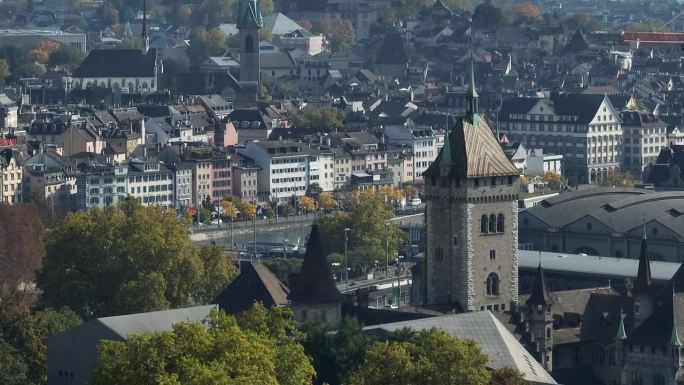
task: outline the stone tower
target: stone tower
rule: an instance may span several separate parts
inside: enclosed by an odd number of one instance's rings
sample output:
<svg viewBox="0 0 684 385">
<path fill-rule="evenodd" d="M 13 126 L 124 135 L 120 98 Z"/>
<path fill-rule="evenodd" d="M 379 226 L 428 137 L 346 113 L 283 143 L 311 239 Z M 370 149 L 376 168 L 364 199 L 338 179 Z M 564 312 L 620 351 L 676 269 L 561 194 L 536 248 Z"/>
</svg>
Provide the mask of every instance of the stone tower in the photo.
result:
<svg viewBox="0 0 684 385">
<path fill-rule="evenodd" d="M 237 27 L 239 29 L 240 51 L 240 83 L 256 83 L 251 85 L 255 85 L 258 91 L 260 78 L 260 61 L 259 50 L 260 36 L 259 32 L 263 26 L 263 21 L 258 2 L 258 0 L 239 0 Z"/>
<path fill-rule="evenodd" d="M 545 282 L 545 278 L 541 264 L 539 264 L 532 292 L 526 303 L 528 307 L 527 316 L 527 322 L 529 326 L 529 331 L 532 337 L 531 340 L 537 360 L 542 364 L 547 371 L 551 372 L 552 368 L 553 332 L 553 318 L 551 312 L 551 308 L 553 301 L 549 293 Z"/>
<path fill-rule="evenodd" d="M 518 301 L 517 202 L 519 191 L 519 171 L 506 157 L 486 120 L 479 113 L 479 97 L 475 88 L 474 65 L 471 52 L 470 77 L 467 114 L 460 118 L 445 138 L 445 144 L 436 159 L 424 173 L 426 193 L 428 197 L 426 209 L 427 239 L 426 266 L 426 288 L 425 299 L 428 305 L 446 305 L 466 311 L 489 309 L 493 311 L 505 310 Z"/>
<path fill-rule="evenodd" d="M 295 320 L 300 324 L 314 323 L 326 328 L 335 328 L 341 320 L 341 305 L 343 298 L 336 285 L 324 249 L 318 225 L 314 224 L 311 231 L 300 273 L 293 280 L 288 298 L 294 313 Z"/>
</svg>

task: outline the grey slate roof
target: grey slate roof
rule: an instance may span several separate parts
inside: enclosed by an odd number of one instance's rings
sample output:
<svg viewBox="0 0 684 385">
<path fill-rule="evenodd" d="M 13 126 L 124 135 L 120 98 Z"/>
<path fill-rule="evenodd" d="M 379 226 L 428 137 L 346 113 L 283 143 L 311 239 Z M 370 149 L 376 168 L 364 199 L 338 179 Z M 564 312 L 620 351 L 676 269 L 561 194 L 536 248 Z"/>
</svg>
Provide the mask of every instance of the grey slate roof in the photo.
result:
<svg viewBox="0 0 684 385">
<path fill-rule="evenodd" d="M 423 174 L 427 176 L 440 176 L 440 163 L 445 148 L 451 150 L 451 157 L 455 163 L 451 170 L 450 175 L 462 178 L 498 176 L 516 176 L 520 174 L 519 170 L 511 163 L 502 149 L 485 119 L 481 119 L 477 128 L 473 124 L 464 118 L 460 118 L 449 135 L 450 146 L 444 146 L 435 160 Z"/>
<path fill-rule="evenodd" d="M 264 17 L 263 22 L 265 28 L 271 30 L 273 36 L 287 34 L 295 31 L 303 29 L 300 25 L 285 15 L 279 12 L 274 12 Z"/>
<path fill-rule="evenodd" d="M 363 330 L 372 331 L 377 331 L 381 330 L 389 332 L 399 330 L 403 328 L 410 328 L 416 330 L 428 330 L 434 328 L 444 331 L 449 334 L 461 338 L 466 338 L 476 340 L 484 353 L 490 357 L 490 361 L 487 366 L 493 369 L 509 367 L 519 370 L 524 374 L 527 381 L 540 384 L 557 384 L 551 376 L 519 342 L 513 334 L 489 311 L 479 311 L 477 312 L 465 313 L 400 322 L 367 327 Z"/>
<path fill-rule="evenodd" d="M 243 265 L 239 276 L 227 287 L 218 295 L 214 301 L 222 309 L 231 314 L 238 314 L 250 308 L 254 302 L 259 301 L 267 308 L 285 306 L 288 304 L 287 298 L 289 290 L 266 266 L 261 263 L 256 262 Z"/>
<path fill-rule="evenodd" d="M 151 49 L 146 55 L 141 53 L 139 49 L 121 49 L 111 50 L 97 49 L 90 52 L 86 58 L 76 70 L 73 76 L 77 78 L 87 78 L 108 77 L 112 78 L 149 77 L 153 77 L 155 73 L 156 59 L 155 50 Z"/>
<path fill-rule="evenodd" d="M 606 230 L 594 229 L 594 232 L 631 233 L 635 236 L 640 236 L 643 223 L 646 223 L 647 231 L 660 224 L 680 236 L 684 236 L 684 222 L 679 215 L 684 212 L 684 191 L 655 192 L 651 190 L 631 188 L 595 188 L 569 192 L 544 200 L 538 205 L 520 213 L 521 230 L 526 231 L 525 218 L 535 218 L 543 222 L 546 226 L 561 229 L 583 218 L 592 218 L 606 226 Z"/>
<path fill-rule="evenodd" d="M 583 275 L 591 275 L 604 278 L 636 278 L 637 274 L 639 261 L 635 259 L 594 256 L 575 254 L 566 254 L 554 252 L 542 252 L 527 250 L 518 250 L 519 269 L 528 271 L 536 269 L 540 260 L 545 273 L 558 272 L 576 273 Z M 680 266 L 680 263 L 653 261 L 649 261 L 653 280 L 660 281 L 667 281 L 671 279 Z"/>
<path fill-rule="evenodd" d="M 180 322 L 191 321 L 202 321 L 207 317 L 215 305 L 200 306 L 160 311 L 99 318 L 90 322 L 98 322 L 124 339 L 133 334 L 150 334 L 155 332 L 171 330 L 172 325 Z"/>
</svg>

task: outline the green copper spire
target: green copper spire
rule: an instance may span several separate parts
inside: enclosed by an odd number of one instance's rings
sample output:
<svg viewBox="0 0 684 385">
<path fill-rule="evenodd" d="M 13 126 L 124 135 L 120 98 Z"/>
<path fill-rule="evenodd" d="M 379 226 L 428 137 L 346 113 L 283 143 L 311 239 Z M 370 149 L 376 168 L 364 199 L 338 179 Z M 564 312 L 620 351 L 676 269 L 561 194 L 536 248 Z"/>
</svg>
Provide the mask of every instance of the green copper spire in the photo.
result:
<svg viewBox="0 0 684 385">
<path fill-rule="evenodd" d="M 619 324 L 617 335 L 616 338 L 618 340 L 623 340 L 627 339 L 626 332 L 625 333 L 624 319 L 625 315 L 621 308 Z"/>
<path fill-rule="evenodd" d="M 262 28 L 263 21 L 258 0 L 240 0 L 238 6 L 238 16 L 237 25 L 240 26 L 255 25 Z"/>
<path fill-rule="evenodd" d="M 472 36 L 470 42 L 470 77 L 469 88 L 467 96 L 468 104 L 468 108 L 467 115 L 470 115 L 472 121 L 473 127 L 479 127 L 479 96 L 477 93 L 475 83 L 474 57 L 472 41 Z"/>
<path fill-rule="evenodd" d="M 442 149 L 442 155 L 440 161 L 440 167 L 452 167 L 454 166 L 454 162 L 451 151 L 450 147 L 450 143 L 449 132 L 447 129 L 447 133 L 445 135 L 445 143 Z"/>
</svg>

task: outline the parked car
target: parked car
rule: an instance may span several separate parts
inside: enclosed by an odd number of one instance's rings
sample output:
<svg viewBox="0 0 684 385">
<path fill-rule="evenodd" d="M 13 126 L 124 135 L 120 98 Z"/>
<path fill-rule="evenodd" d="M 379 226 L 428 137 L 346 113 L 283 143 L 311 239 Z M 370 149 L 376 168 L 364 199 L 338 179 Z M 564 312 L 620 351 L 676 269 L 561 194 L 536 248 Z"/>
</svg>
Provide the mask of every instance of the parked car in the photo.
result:
<svg viewBox="0 0 684 385">
<path fill-rule="evenodd" d="M 217 218 L 213 219 L 211 221 L 212 226 L 213 225 L 218 225 L 223 223 L 221 219 Z"/>
<path fill-rule="evenodd" d="M 409 202 L 410 205 L 413 206 L 418 206 L 422 204 L 422 202 L 420 198 L 417 197 L 413 197 Z"/>
</svg>

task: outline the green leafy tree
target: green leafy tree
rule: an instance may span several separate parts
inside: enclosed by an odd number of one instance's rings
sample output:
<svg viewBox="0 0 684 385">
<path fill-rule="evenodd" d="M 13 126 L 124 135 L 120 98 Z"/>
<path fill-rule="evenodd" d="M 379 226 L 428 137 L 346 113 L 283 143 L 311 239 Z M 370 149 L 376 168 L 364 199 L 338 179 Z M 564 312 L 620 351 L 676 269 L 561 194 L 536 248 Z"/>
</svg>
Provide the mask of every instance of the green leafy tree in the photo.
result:
<svg viewBox="0 0 684 385">
<path fill-rule="evenodd" d="M 228 46 L 228 41 L 226 36 L 219 28 L 214 28 L 209 30 L 200 30 L 196 32 L 191 36 L 189 46 L 187 49 L 187 54 L 193 66 L 198 66 L 205 58 L 212 56 L 218 56 L 224 53 Z"/>
<path fill-rule="evenodd" d="M 64 44 L 62 44 L 58 49 L 51 53 L 48 60 L 48 64 L 52 66 L 58 65 L 73 68 L 77 66 L 84 60 L 85 56 L 82 52 L 77 49 Z"/>
<path fill-rule="evenodd" d="M 46 383 L 47 338 L 70 328 L 80 323 L 79 317 L 69 309 L 32 311 L 35 305 L 31 299 L 23 293 L 15 293 L 9 296 L 4 297 L 0 305 L 0 383 L 13 383 L 13 381 L 24 381 L 19 383 L 30 385 L 41 385 Z"/>
<path fill-rule="evenodd" d="M 323 20 L 319 20 L 313 23 L 312 28 L 312 33 L 320 33 L 326 36 L 328 40 L 330 49 L 334 52 L 349 53 L 355 42 L 355 31 L 353 26 L 349 20 L 336 18 L 335 19 Z"/>
<path fill-rule="evenodd" d="M 349 227 L 348 240 L 350 267 L 354 267 L 358 270 L 368 269 L 375 260 L 385 260 L 386 254 L 386 241 L 389 241 L 390 260 L 394 260 L 391 251 L 396 249 L 406 240 L 406 234 L 394 224 L 385 225 L 394 215 L 393 210 L 385 204 L 383 196 L 370 190 L 364 190 L 351 200 L 349 211 L 337 213 L 333 216 L 322 218 L 320 222 L 323 237 L 329 252 L 344 253 L 344 229 Z"/>
<path fill-rule="evenodd" d="M 343 128 L 346 116 L 343 110 L 333 107 L 320 107 L 306 106 L 294 114 L 294 125 L 299 128 L 303 128 L 315 130 L 334 130 Z"/>
<path fill-rule="evenodd" d="M 199 254 L 202 259 L 204 270 L 203 279 L 200 289 L 196 295 L 196 300 L 200 303 L 210 303 L 232 280 L 237 274 L 237 270 L 235 266 L 234 261 L 230 259 L 223 248 L 215 245 L 202 246 L 199 250 Z"/>
<path fill-rule="evenodd" d="M 352 385 L 368 385 L 395 384 L 418 385 L 447 385 L 456 384 L 489 385 L 491 378 L 491 374 L 485 366 L 488 360 L 487 355 L 483 353 L 474 341 L 462 339 L 449 335 L 439 330 L 433 329 L 428 331 L 421 331 L 409 337 L 407 341 L 387 341 L 374 343 L 368 350 L 363 364 L 351 377 L 348 383 Z"/>
<path fill-rule="evenodd" d="M 547 171 L 543 176 L 542 181 L 546 183 L 549 188 L 553 190 L 557 190 L 561 188 L 561 186 L 565 183 L 564 178 L 563 178 L 557 173 L 553 171 Z"/>
<path fill-rule="evenodd" d="M 345 317 L 334 334 L 313 324 L 307 326 L 306 333 L 306 339 L 304 343 L 306 351 L 312 358 L 317 375 L 315 383 L 320 384 L 340 385 L 346 382 L 350 374 L 354 372 L 362 365 L 366 351 L 372 342 L 370 338 L 363 332 L 362 327 L 355 318 Z"/>
<path fill-rule="evenodd" d="M 301 344 L 289 310 L 282 308 L 266 311 L 259 303 L 243 315 L 239 321 L 223 312 L 214 310 L 204 323 L 196 322 L 185 322 L 174 325 L 173 330 L 149 335 L 136 335 L 129 337 L 127 341 L 103 341 L 100 346 L 100 354 L 90 384 L 95 385 L 108 385 L 113 383 L 132 384 L 186 384 L 191 385 L 212 384 L 277 385 L 310 385 L 315 374 Z"/>
<path fill-rule="evenodd" d="M 300 272 L 302 263 L 302 259 L 296 258 L 285 258 L 279 257 L 263 262 L 273 273 L 277 278 L 288 286 L 290 282 L 292 276 Z"/>
<path fill-rule="evenodd" d="M 38 277 L 38 284 L 42 291 L 44 304 L 57 307 L 66 306 L 78 313 L 85 312 L 87 318 L 152 311 L 175 307 L 189 306 L 210 297 L 209 292 L 216 288 L 216 277 L 209 277 L 206 269 L 215 268 L 216 264 L 206 263 L 187 235 L 187 221 L 177 219 L 174 213 L 159 207 L 143 207 L 137 200 L 129 199 L 115 206 L 69 214 L 60 224 L 46 234 L 46 256 Z M 231 272 L 224 271 L 226 283 L 231 278 Z"/>
<path fill-rule="evenodd" d="M 604 27 L 603 23 L 597 19 L 590 16 L 583 12 L 579 12 L 563 19 L 562 24 L 565 28 L 569 30 L 584 29 L 590 31 L 594 31 L 603 29 Z"/>
<path fill-rule="evenodd" d="M 498 369 L 492 371 L 491 381 L 490 384 L 493 385 L 523 385 L 527 383 L 524 378 L 524 374 L 517 370 L 512 368 L 505 367 Z"/>
<path fill-rule="evenodd" d="M 28 366 L 18 350 L 8 343 L 0 336 L 0 362 L 3 362 L 0 366 L 0 383 L 10 385 L 24 385 L 29 383 L 28 374 Z"/>
<path fill-rule="evenodd" d="M 10 76 L 10 70 L 9 63 L 4 59 L 0 59 L 0 84 L 4 84 L 6 79 Z"/>
</svg>

